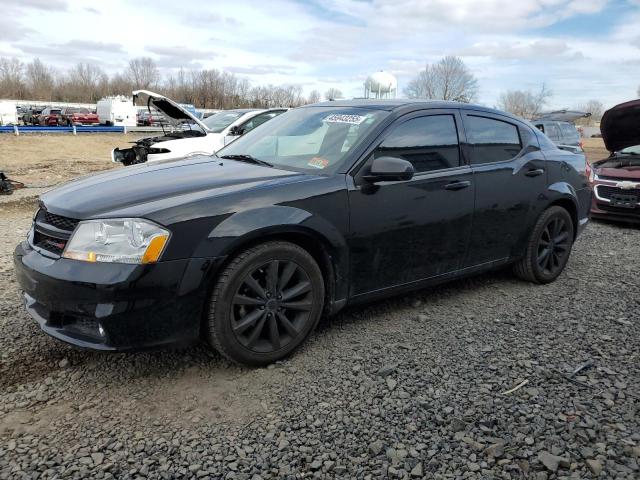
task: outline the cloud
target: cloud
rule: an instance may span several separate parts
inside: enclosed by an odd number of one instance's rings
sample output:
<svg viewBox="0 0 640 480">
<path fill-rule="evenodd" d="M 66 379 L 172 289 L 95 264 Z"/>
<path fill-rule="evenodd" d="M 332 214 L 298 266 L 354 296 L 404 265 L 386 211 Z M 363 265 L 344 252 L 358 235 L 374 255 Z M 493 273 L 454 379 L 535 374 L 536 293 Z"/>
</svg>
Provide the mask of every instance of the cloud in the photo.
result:
<svg viewBox="0 0 640 480">
<path fill-rule="evenodd" d="M 121 54 L 125 53 L 123 45 L 116 43 L 108 43 L 85 40 L 71 40 L 63 43 L 43 45 L 17 44 L 11 45 L 15 48 L 20 50 L 25 53 L 43 56 L 56 57 L 64 57 L 95 56 L 100 57 L 107 53 L 112 54 Z"/>
<path fill-rule="evenodd" d="M 199 12 L 197 13 L 192 13 L 188 14 L 183 17 L 184 21 L 188 26 L 203 27 L 211 30 L 212 29 L 220 28 L 222 26 L 231 26 L 236 27 L 242 24 L 236 17 L 224 16 L 217 13 L 207 12 Z"/>
<path fill-rule="evenodd" d="M 33 29 L 26 27 L 20 23 L 16 22 L 13 18 L 9 17 L 0 17 L 0 41 L 12 41 L 21 39 L 30 34 L 34 31 Z"/>
<path fill-rule="evenodd" d="M 269 74 L 286 75 L 295 73 L 296 68 L 294 66 L 286 65 L 257 65 L 253 66 L 232 66 L 225 69 L 231 73 L 251 75 L 262 75 Z"/>
<path fill-rule="evenodd" d="M 514 41 L 501 41 L 479 42 L 469 47 L 457 51 L 456 54 L 460 56 L 474 56 L 489 57 L 495 59 L 515 60 L 536 59 L 546 59 L 565 56 L 569 53 L 570 49 L 565 40 L 545 39 L 540 40 L 526 41 L 512 40 Z"/>
<path fill-rule="evenodd" d="M 146 46 L 145 50 L 154 54 L 167 57 L 178 57 L 194 59 L 210 59 L 216 57 L 217 55 L 213 50 L 207 50 L 195 49 L 190 47 L 180 46 Z"/>
<path fill-rule="evenodd" d="M 30 8 L 39 10 L 56 11 L 66 11 L 68 8 L 68 4 L 66 0 L 3 0 L 3 8 L 14 6 L 22 8 Z"/>
</svg>

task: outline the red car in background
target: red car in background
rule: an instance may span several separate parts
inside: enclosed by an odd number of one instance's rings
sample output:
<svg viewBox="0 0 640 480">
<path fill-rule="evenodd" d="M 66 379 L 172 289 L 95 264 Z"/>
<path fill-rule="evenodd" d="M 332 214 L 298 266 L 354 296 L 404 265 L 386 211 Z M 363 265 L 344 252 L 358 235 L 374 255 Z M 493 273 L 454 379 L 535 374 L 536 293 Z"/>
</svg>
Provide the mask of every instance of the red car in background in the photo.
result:
<svg viewBox="0 0 640 480">
<path fill-rule="evenodd" d="M 78 125 L 99 125 L 99 118 L 97 114 L 92 112 L 87 108 L 77 107 L 66 107 L 62 109 L 60 123 L 58 124 L 67 126 Z"/>
<path fill-rule="evenodd" d="M 57 126 L 60 124 L 61 112 L 61 108 L 50 107 L 46 107 L 41 113 L 39 117 L 38 116 L 38 121 L 41 126 Z"/>
<path fill-rule="evenodd" d="M 605 112 L 601 121 L 601 132 L 606 148 L 612 153 L 609 157 L 592 164 L 591 180 L 594 188 L 591 212 L 592 217 L 640 223 L 640 99 L 618 105 Z"/>
</svg>

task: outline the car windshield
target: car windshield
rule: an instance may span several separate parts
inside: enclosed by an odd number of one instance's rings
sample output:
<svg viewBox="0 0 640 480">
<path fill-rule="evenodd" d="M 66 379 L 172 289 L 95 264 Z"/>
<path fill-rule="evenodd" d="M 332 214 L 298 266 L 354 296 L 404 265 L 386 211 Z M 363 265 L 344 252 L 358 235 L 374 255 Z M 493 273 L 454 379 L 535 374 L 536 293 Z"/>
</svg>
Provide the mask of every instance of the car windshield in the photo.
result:
<svg viewBox="0 0 640 480">
<path fill-rule="evenodd" d="M 626 147 L 628 148 L 623 149 L 619 152 L 618 153 L 634 155 L 640 155 L 640 145 L 635 145 L 637 146 Z"/>
<path fill-rule="evenodd" d="M 244 114 L 244 112 L 236 111 L 222 111 L 214 114 L 206 118 L 203 122 L 212 132 L 216 133 L 220 133 L 227 127 Z"/>
<path fill-rule="evenodd" d="M 314 173 L 334 173 L 340 166 L 350 150 L 360 142 L 372 128 L 388 115 L 386 111 L 349 107 L 304 107 L 286 112 L 256 128 L 218 152 L 218 156 L 240 155 L 253 157 L 270 163 L 279 168 Z"/>
</svg>

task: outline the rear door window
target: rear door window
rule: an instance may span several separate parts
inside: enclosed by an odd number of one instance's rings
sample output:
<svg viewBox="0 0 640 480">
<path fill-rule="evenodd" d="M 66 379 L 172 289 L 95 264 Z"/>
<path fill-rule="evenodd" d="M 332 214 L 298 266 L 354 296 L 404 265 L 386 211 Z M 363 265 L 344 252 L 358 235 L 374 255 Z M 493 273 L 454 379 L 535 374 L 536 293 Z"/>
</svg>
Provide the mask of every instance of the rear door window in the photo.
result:
<svg viewBox="0 0 640 480">
<path fill-rule="evenodd" d="M 442 114 L 413 118 L 402 123 L 393 128 L 376 150 L 375 157 L 388 156 L 398 157 L 411 162 L 418 173 L 456 167 L 460 165 L 459 143 L 456 124 L 454 116 L 450 114 Z"/>
<path fill-rule="evenodd" d="M 470 147 L 471 164 L 479 164 L 499 162 L 509 160 L 517 156 L 522 149 L 522 142 L 518 128 L 515 124 L 505 121 L 487 117 L 472 115 L 466 115 L 465 124 L 465 129 L 467 136 L 467 142 Z"/>
<path fill-rule="evenodd" d="M 556 143 L 560 141 L 562 137 L 560 129 L 558 125 L 554 123 L 550 123 L 552 124 L 547 124 L 547 129 L 546 133 L 549 138 Z"/>
</svg>

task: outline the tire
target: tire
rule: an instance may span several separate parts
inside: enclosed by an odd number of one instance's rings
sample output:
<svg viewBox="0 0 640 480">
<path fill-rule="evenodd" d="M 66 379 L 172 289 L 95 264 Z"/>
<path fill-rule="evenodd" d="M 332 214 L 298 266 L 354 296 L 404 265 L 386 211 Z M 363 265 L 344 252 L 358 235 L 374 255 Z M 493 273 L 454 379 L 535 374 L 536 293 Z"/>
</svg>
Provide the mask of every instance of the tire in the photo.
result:
<svg viewBox="0 0 640 480">
<path fill-rule="evenodd" d="M 252 366 L 264 366 L 285 357 L 294 351 L 316 327 L 323 311 L 324 295 L 324 283 L 321 270 L 311 255 L 299 246 L 283 241 L 272 241 L 247 249 L 232 259 L 217 280 L 210 298 L 206 329 L 207 341 L 221 354 L 236 363 Z"/>
<path fill-rule="evenodd" d="M 528 240 L 524 257 L 514 265 L 514 273 L 520 278 L 527 281 L 540 284 L 546 284 L 552 282 L 562 273 L 569 259 L 574 239 L 575 227 L 571 216 L 567 210 L 559 206 L 552 206 L 543 212 L 533 229 Z"/>
</svg>

